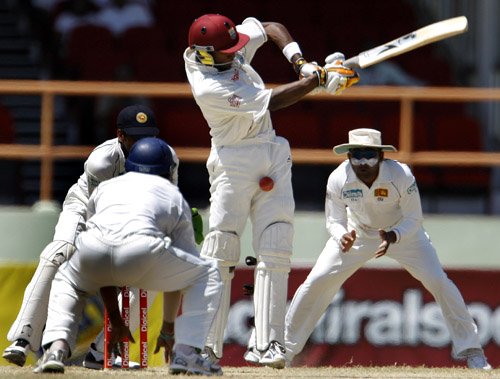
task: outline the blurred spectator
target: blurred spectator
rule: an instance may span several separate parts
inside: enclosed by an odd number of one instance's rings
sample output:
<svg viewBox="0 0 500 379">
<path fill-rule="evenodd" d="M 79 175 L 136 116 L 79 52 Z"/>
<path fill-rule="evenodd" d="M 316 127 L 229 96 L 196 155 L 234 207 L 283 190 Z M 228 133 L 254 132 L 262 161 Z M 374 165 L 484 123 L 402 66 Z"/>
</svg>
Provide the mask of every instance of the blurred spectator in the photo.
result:
<svg viewBox="0 0 500 379">
<path fill-rule="evenodd" d="M 360 74 L 361 79 L 358 85 L 379 85 L 412 86 L 422 86 L 426 84 L 425 81 L 419 79 L 409 74 L 396 63 L 389 61 L 384 61 L 362 70 Z"/>
<path fill-rule="evenodd" d="M 144 27 L 150 27 L 156 23 L 150 8 L 143 2 L 138 2 L 126 0 L 112 0 L 108 6 L 104 6 L 95 16 L 95 24 L 109 28 L 115 36 L 119 36 L 129 28 L 141 26 Z"/>
<path fill-rule="evenodd" d="M 99 9 L 92 0 L 68 0 L 65 1 L 61 12 L 56 17 L 54 21 L 54 31 L 61 41 L 65 41 L 68 37 L 73 29 L 79 26 L 84 25 L 91 24 L 96 14 Z"/>
<path fill-rule="evenodd" d="M 32 7 L 49 14 L 55 11 L 56 9 L 62 1 L 63 0 L 31 0 L 31 5 Z"/>
</svg>

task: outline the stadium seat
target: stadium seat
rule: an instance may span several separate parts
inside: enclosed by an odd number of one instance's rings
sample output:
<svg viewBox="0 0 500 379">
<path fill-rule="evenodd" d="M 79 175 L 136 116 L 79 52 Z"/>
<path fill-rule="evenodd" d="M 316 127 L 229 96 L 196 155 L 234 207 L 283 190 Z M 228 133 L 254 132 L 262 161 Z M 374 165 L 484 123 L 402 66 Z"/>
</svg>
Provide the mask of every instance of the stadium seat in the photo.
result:
<svg viewBox="0 0 500 379">
<path fill-rule="evenodd" d="M 174 147 L 180 146 L 185 147 L 211 147 L 209 128 L 199 108 L 196 104 L 193 99 L 186 99 L 182 100 L 174 99 L 161 99 L 155 101 L 153 106 L 160 131 L 159 137 L 162 138 Z"/>
<path fill-rule="evenodd" d="M 74 28 L 67 42 L 66 49 L 66 55 L 65 64 L 70 68 L 81 71 L 85 58 L 91 55 L 99 56 L 103 53 L 115 51 L 116 47 L 116 42 L 110 30 L 104 27 L 91 25 L 85 25 Z"/>
<path fill-rule="evenodd" d="M 323 129 L 319 118 L 313 113 L 307 111 L 307 104 L 299 103 L 285 109 L 271 112 L 271 116 L 274 128 L 275 128 L 277 135 L 287 138 L 292 148 L 319 148 L 323 147 L 324 136 L 323 135 Z"/>
<path fill-rule="evenodd" d="M 329 118 L 326 122 L 325 129 L 325 140 L 328 146 L 329 147 L 348 142 L 348 134 L 350 130 L 360 128 L 376 128 L 374 121 L 371 117 L 360 113 L 351 112 L 347 109 L 343 112 L 332 112 Z"/>
<path fill-rule="evenodd" d="M 478 121 L 464 114 L 455 114 L 451 115 L 438 117 L 434 120 L 433 131 L 433 137 L 435 140 L 435 149 L 439 151 L 482 151 L 482 137 L 481 126 Z M 491 169 L 486 167 L 439 167 L 439 171 L 440 185 L 446 188 L 467 191 L 489 191 L 491 171 Z"/>
<path fill-rule="evenodd" d="M 165 51 L 167 44 L 165 34 L 161 28 L 156 26 L 154 27 L 146 27 L 143 26 L 139 27 L 134 27 L 126 30 L 121 36 L 119 40 L 122 49 L 128 56 L 132 57 L 139 52 L 144 50 L 153 52 Z M 152 55 L 150 59 L 154 59 Z"/>
<path fill-rule="evenodd" d="M 172 64 L 173 58 L 171 54 L 164 50 L 160 50 L 156 51 L 152 50 L 139 50 L 132 56 L 132 67 L 136 81 L 153 82 L 177 82 L 186 81 L 186 78 L 183 65 Z"/>
<path fill-rule="evenodd" d="M 114 50 L 109 51 L 102 51 L 97 54 L 89 54 L 81 58 L 79 79 L 84 80 L 109 81 L 114 81 L 120 79 L 120 70 L 125 63 L 124 55 Z"/>
</svg>

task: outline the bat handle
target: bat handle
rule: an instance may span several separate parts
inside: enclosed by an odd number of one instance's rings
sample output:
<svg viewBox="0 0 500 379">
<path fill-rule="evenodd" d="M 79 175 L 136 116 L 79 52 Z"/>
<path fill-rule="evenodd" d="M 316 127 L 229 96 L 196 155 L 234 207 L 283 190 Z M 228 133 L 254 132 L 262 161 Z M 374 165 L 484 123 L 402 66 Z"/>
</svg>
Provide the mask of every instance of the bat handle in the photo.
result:
<svg viewBox="0 0 500 379">
<path fill-rule="evenodd" d="M 343 66 L 353 69 L 361 69 L 361 68 L 359 64 L 359 57 L 357 56 L 345 60 L 343 63 Z"/>
</svg>

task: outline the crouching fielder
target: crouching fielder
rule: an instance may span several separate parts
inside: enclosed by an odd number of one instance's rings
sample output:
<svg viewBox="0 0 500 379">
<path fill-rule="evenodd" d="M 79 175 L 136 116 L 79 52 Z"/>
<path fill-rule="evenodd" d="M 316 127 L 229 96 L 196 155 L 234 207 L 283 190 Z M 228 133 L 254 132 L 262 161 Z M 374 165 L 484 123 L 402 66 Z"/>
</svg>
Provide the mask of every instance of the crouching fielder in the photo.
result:
<svg viewBox="0 0 500 379">
<path fill-rule="evenodd" d="M 397 261 L 431 293 L 440 307 L 451 336 L 453 347 L 452 353 L 455 358 L 467 360 L 468 368 L 491 369 L 480 345 L 476 326 L 457 287 L 446 275 L 439 261 L 435 250 L 422 226 L 423 219 L 418 189 L 415 179 L 408 166 L 390 159 L 384 159 L 384 151 L 397 151 L 392 145 L 382 145 L 380 132 L 373 129 L 356 129 L 349 132 L 349 143 L 333 147 L 336 154 L 347 153 L 348 160 L 335 169 L 328 179 L 326 200 L 326 224 L 330 238 L 309 275 L 294 296 L 286 317 L 286 329 L 285 338 L 287 358 L 290 362 L 303 348 L 318 321 L 343 283 L 371 258 L 385 255 Z"/>
<path fill-rule="evenodd" d="M 41 254 L 38 266 L 30 282 L 25 291 L 21 308 L 8 333 L 8 340 L 14 342 L 3 352 L 3 358 L 16 365 L 23 366 L 30 351 L 37 352 L 40 347 L 41 336 L 47 319 L 47 309 L 52 281 L 61 265 L 73 255 L 76 237 L 85 227 L 88 200 L 93 191 L 100 183 L 124 173 L 124 163 L 132 144 L 141 138 L 156 136 L 159 132 L 153 112 L 149 107 L 137 104 L 124 107 L 117 117 L 117 137 L 104 142 L 94 149 L 84 164 L 84 172 L 67 193 L 55 230 L 53 241 L 48 244 Z M 83 364 L 86 368 L 103 369 L 103 340 L 101 332 L 91 346 Z M 132 289 L 133 295 L 130 300 L 131 312 L 130 326 L 133 331 L 139 326 L 138 312 L 138 289 Z M 174 150 L 170 148 L 175 165 L 171 180 L 177 185 L 177 167 L 179 162 Z M 150 291 L 148 302 L 152 301 L 155 294 Z"/>
<path fill-rule="evenodd" d="M 76 253 L 57 271 L 50 294 L 48 318 L 42 342 L 45 351 L 34 372 L 64 372 L 64 361 L 74 350 L 78 327 L 86 297 L 105 287 L 117 287 L 126 286 L 166 292 L 182 291 L 183 305 L 182 313 L 175 322 L 175 343 L 170 368 L 172 374 L 222 375 L 220 367 L 203 358 L 199 353 L 203 347 L 220 301 L 221 280 L 218 270 L 212 261 L 203 259 L 198 256 L 193 233 L 191 210 L 176 186 L 170 182 L 175 167 L 169 147 L 165 142 L 156 138 L 143 138 L 134 144 L 125 163 L 126 174 L 101 183 L 93 192 L 88 205 L 89 218 L 86 224 L 86 230 L 79 234 L 76 241 Z M 110 315 L 113 328 L 119 328 L 115 321 L 121 318 Z M 164 307 L 164 322 L 169 311 Z M 107 309 L 117 309 L 116 304 L 111 308 L 107 302 Z"/>
</svg>

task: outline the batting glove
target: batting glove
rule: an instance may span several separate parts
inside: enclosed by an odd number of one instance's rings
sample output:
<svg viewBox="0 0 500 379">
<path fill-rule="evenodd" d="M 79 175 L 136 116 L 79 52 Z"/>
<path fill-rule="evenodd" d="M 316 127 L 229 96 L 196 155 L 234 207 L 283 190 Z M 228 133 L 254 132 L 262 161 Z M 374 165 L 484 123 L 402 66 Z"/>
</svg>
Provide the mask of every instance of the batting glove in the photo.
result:
<svg viewBox="0 0 500 379">
<path fill-rule="evenodd" d="M 345 58 L 344 54 L 338 52 L 331 54 L 325 58 L 325 68 L 328 74 L 327 85 L 327 92 L 335 94 L 339 94 L 344 90 L 359 82 L 360 78 L 358 74 L 353 70 L 347 67 L 343 66 Z"/>
<path fill-rule="evenodd" d="M 323 86 L 326 84 L 327 74 L 326 70 L 315 62 L 308 62 L 302 57 L 298 58 L 293 64 L 295 70 L 299 76 L 300 79 L 312 76 L 316 76 L 318 80 L 318 86 Z"/>
</svg>

